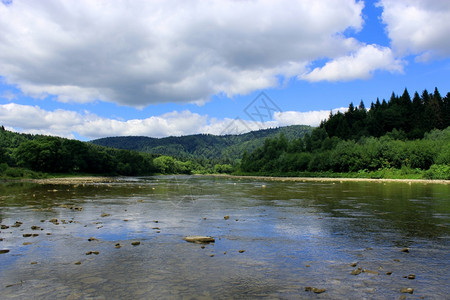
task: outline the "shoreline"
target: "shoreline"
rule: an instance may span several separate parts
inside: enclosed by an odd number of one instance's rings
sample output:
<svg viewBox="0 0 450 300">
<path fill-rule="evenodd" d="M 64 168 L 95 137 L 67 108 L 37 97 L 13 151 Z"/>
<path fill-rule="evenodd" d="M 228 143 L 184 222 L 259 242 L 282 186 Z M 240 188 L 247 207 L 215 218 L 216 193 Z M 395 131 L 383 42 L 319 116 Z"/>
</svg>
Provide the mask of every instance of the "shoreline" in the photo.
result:
<svg viewBox="0 0 450 300">
<path fill-rule="evenodd" d="M 22 181 L 35 183 L 42 184 L 84 184 L 105 183 L 110 183 L 119 181 L 120 180 L 116 177 L 112 177 L 98 176 L 100 177 L 92 176 L 87 176 L 85 177 L 80 176 L 76 177 L 62 177 L 54 178 L 32 179 L 25 179 L 20 181 Z"/>
<path fill-rule="evenodd" d="M 281 177 L 269 176 L 239 175 L 217 174 L 207 174 L 195 175 L 195 174 L 191 176 L 207 176 L 227 178 L 273 181 L 307 182 L 376 182 L 381 183 L 392 182 L 396 182 L 412 184 L 412 183 L 431 184 L 442 184 L 446 185 L 450 184 L 450 180 L 438 180 L 416 179 L 384 179 L 362 178 L 348 178 L 326 177 Z M 87 184 L 121 182 L 120 177 L 92 176 L 83 177 L 81 176 L 78 177 L 61 177 L 55 178 L 33 179 L 24 179 L 19 181 L 22 181 L 43 184 Z M 166 175 L 170 177 L 174 175 Z"/>
<path fill-rule="evenodd" d="M 391 182 L 416 183 L 429 184 L 427 183 L 438 184 L 450 184 L 450 180 L 443 180 L 439 179 L 435 180 L 419 179 L 387 179 L 383 178 L 379 179 L 371 178 L 349 178 L 327 177 L 282 177 L 270 176 L 238 175 L 216 174 L 211 174 L 210 176 L 231 178 L 246 179 L 260 180 L 271 181 L 281 181 L 304 182 L 353 182 L 376 182 L 380 183 Z"/>
</svg>

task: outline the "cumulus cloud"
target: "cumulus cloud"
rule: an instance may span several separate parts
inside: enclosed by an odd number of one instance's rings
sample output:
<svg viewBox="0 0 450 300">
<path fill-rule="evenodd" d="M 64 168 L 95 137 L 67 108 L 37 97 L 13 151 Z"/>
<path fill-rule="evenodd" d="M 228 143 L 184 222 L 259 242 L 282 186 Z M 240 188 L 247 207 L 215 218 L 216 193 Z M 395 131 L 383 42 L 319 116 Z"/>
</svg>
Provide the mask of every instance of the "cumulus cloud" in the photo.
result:
<svg viewBox="0 0 450 300">
<path fill-rule="evenodd" d="M 309 125 L 314 127 L 319 126 L 321 121 L 326 120 L 330 114 L 330 110 L 321 110 L 317 111 L 302 112 L 294 111 L 278 112 L 274 113 L 274 118 L 279 126 L 300 125 Z M 338 111 L 343 113 L 347 111 L 347 108 L 342 107 L 331 110 L 332 114 L 336 114 Z"/>
<path fill-rule="evenodd" d="M 214 0 L 210 1 L 196 0 L 190 1 L 174 0 L 134 1 L 49 0 L 45 1 L 22 0 L 0 4 L 0 74 L 10 84 L 14 84 L 27 94 L 36 97 L 56 96 L 58 100 L 68 102 L 87 102 L 100 100 L 138 107 L 160 102 L 205 102 L 211 95 L 224 94 L 231 96 L 277 86 L 280 79 L 294 77 L 305 72 L 305 68 L 310 62 L 323 57 L 336 58 L 355 51 L 360 47 L 357 41 L 342 34 L 348 29 L 361 30 L 363 22 L 361 14 L 364 3 L 351 0 L 319 0 L 313 1 L 291 0 L 256 0 L 250 1 Z"/>
<path fill-rule="evenodd" d="M 86 111 L 81 113 L 73 111 L 63 110 L 48 111 L 36 106 L 22 105 L 14 103 L 0 105 L 0 119 L 3 125 L 8 129 L 26 133 L 54 135 L 69 138 L 82 137 L 86 139 L 92 139 L 110 136 L 147 136 L 156 137 L 177 136 L 201 133 L 206 133 L 218 135 L 239 134 L 255 130 L 292 125 L 307 125 L 316 126 L 329 115 L 330 111 L 319 111 L 301 112 L 291 111 L 274 113 L 273 120 L 262 122 L 244 120 L 239 118 L 233 119 L 228 118 L 222 119 L 211 118 L 207 115 L 202 115 L 186 110 L 180 112 L 176 111 L 144 119 L 120 120 L 100 117 Z M 333 110 L 333 113 L 346 111 L 345 107 Z"/>
<path fill-rule="evenodd" d="M 391 72 L 402 72 L 403 68 L 403 64 L 402 61 L 395 58 L 390 48 L 373 45 L 365 45 L 359 49 L 356 53 L 341 57 L 326 63 L 323 67 L 316 68 L 310 72 L 301 76 L 301 78 L 310 81 L 320 81 L 324 80 L 331 81 L 347 81 L 357 79 L 366 79 L 371 77 L 376 70 L 385 70 Z"/>
<path fill-rule="evenodd" d="M 381 0 L 378 5 L 383 7 L 382 19 L 386 26 L 388 35 L 391 40 L 393 49 L 401 55 L 405 55 L 409 54 L 418 55 L 416 60 L 422 61 L 437 58 L 448 57 L 450 54 L 450 41 L 448 37 L 450 30 L 450 1 L 434 0 Z"/>
</svg>

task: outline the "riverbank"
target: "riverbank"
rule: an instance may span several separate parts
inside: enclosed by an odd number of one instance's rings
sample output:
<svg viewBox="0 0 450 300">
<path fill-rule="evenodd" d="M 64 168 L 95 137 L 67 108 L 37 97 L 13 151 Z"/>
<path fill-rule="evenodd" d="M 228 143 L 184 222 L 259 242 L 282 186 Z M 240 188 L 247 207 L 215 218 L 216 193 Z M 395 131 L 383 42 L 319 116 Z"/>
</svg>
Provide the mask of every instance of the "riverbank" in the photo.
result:
<svg viewBox="0 0 450 300">
<path fill-rule="evenodd" d="M 218 174 L 214 174 L 210 176 L 223 177 L 233 178 L 240 179 L 248 179 L 270 181 L 284 181 L 307 182 L 378 182 L 382 183 L 389 182 L 402 182 L 411 184 L 412 183 L 421 183 L 426 184 L 430 183 L 441 184 L 450 184 L 450 180 L 439 180 L 417 179 L 388 179 L 358 178 L 342 178 L 320 177 L 278 177 L 270 176 L 238 175 Z"/>
<path fill-rule="evenodd" d="M 270 181 L 281 181 L 304 182 L 377 182 L 381 183 L 392 182 L 401 182 L 410 184 L 414 183 L 431 184 L 450 184 L 450 180 L 437 180 L 415 179 L 382 179 L 360 178 L 341 178 L 319 177 L 280 177 L 268 176 L 240 175 L 218 174 L 210 174 L 206 175 L 193 175 L 196 176 L 209 176 L 226 178 L 259 180 Z M 63 177 L 39 179 L 24 179 L 23 181 L 31 182 L 41 184 L 84 184 L 105 183 L 120 182 L 120 177 L 107 177 L 103 176 L 99 177 L 93 176 L 87 176 L 85 177 Z"/>
<path fill-rule="evenodd" d="M 61 177 L 55 178 L 33 179 L 25 179 L 21 181 L 24 181 L 36 183 L 43 184 L 82 184 L 105 183 L 109 183 L 116 182 L 119 180 L 117 177 L 93 176 L 87 176 L 85 177 Z"/>
</svg>

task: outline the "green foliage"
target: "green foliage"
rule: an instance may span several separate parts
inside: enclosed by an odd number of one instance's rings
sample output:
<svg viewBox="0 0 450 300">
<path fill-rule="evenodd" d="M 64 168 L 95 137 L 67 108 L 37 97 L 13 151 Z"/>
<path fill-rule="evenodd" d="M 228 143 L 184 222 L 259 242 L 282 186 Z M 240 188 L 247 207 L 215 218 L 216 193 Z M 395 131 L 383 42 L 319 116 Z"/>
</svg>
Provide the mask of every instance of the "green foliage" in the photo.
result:
<svg viewBox="0 0 450 300">
<path fill-rule="evenodd" d="M 273 138 L 282 133 L 287 140 L 299 139 L 312 131 L 311 126 L 295 125 L 293 126 L 255 131 L 239 135 L 230 135 L 218 136 L 207 134 L 200 134 L 187 136 L 159 138 L 141 137 L 112 137 L 99 139 L 92 141 L 93 144 L 120 149 L 134 150 L 159 155 L 172 156 L 184 161 L 189 160 L 194 160 L 206 167 L 213 168 L 215 164 L 230 164 L 235 165 L 237 161 L 241 158 L 244 151 L 251 151 L 263 145 L 266 138 Z M 213 161 L 212 165 L 208 163 Z"/>
<path fill-rule="evenodd" d="M 428 179 L 439 179 L 450 180 L 450 165 L 448 164 L 443 165 L 433 164 L 427 172 L 426 170 L 424 177 Z"/>
<path fill-rule="evenodd" d="M 380 137 L 389 133 L 393 139 L 413 139 L 422 138 L 425 133 L 433 129 L 443 129 L 450 126 L 450 103 L 449 92 L 443 99 L 436 87 L 433 93 L 429 93 L 425 90 L 420 97 L 416 91 L 412 100 L 406 88 L 401 96 L 395 96 L 394 92 L 387 103 L 384 99 L 381 104 L 378 98 L 375 103 L 371 103 L 370 109 L 367 111 L 362 101 L 358 108 L 351 103 L 347 112 L 343 113 L 331 114 L 328 120 L 322 123 L 320 127 L 325 129 L 329 137 L 338 137 L 341 139 L 350 139 L 357 140 L 364 136 L 369 136 Z"/>
<path fill-rule="evenodd" d="M 374 178 L 417 178 L 448 179 L 450 162 L 450 127 L 441 128 L 449 119 L 444 112 L 448 112 L 448 95 L 443 100 L 436 89 L 432 95 L 425 91 L 421 97 L 416 92 L 412 101 L 406 89 L 401 97 L 393 95 L 389 101 L 372 103 L 370 111 L 366 111 L 363 102 L 356 108 L 350 103 L 348 112 L 332 115 L 310 134 L 305 134 L 303 139 L 287 140 L 282 136 L 266 139 L 263 145 L 252 152 L 244 153 L 240 166 L 240 172 L 256 174 L 274 175 L 293 174 L 332 174 L 336 176 L 344 173 L 351 176 Z M 418 117 L 420 113 L 425 113 L 426 121 Z"/>
<path fill-rule="evenodd" d="M 0 129 L 0 162 L 2 165 L 2 176 L 7 177 L 39 177 L 40 172 L 53 173 L 81 173 L 115 175 L 148 175 L 155 172 L 153 164 L 153 156 L 132 151 L 120 150 L 106 148 L 79 141 L 48 136 L 19 134 Z M 4 165 L 8 166 L 7 170 Z"/>
<path fill-rule="evenodd" d="M 214 173 L 223 174 L 231 174 L 233 171 L 233 166 L 229 164 L 216 164 L 214 167 Z"/>
</svg>

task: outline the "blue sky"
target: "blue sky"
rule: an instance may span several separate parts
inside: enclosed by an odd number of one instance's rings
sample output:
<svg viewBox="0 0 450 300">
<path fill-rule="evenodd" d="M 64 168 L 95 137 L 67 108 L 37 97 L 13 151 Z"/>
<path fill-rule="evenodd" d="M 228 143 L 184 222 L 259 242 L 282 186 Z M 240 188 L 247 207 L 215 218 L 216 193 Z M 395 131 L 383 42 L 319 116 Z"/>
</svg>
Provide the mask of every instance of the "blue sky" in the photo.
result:
<svg viewBox="0 0 450 300">
<path fill-rule="evenodd" d="M 448 39 L 450 12 L 449 1 L 401 0 L 359 1 L 341 0 L 296 1 L 292 0 L 216 1 L 107 1 L 64 1 L 3 0 L 0 7 L 0 124 L 13 131 L 55 135 L 86 140 L 108 136 L 141 135 L 156 137 L 202 133 L 222 134 L 243 132 L 255 129 L 300 124 L 316 126 L 333 110 L 344 110 L 351 102 L 358 104 L 362 99 L 367 106 L 378 97 L 388 99 L 393 91 L 400 95 L 406 87 L 410 92 L 439 89 L 442 95 L 450 91 L 450 43 Z"/>
</svg>

